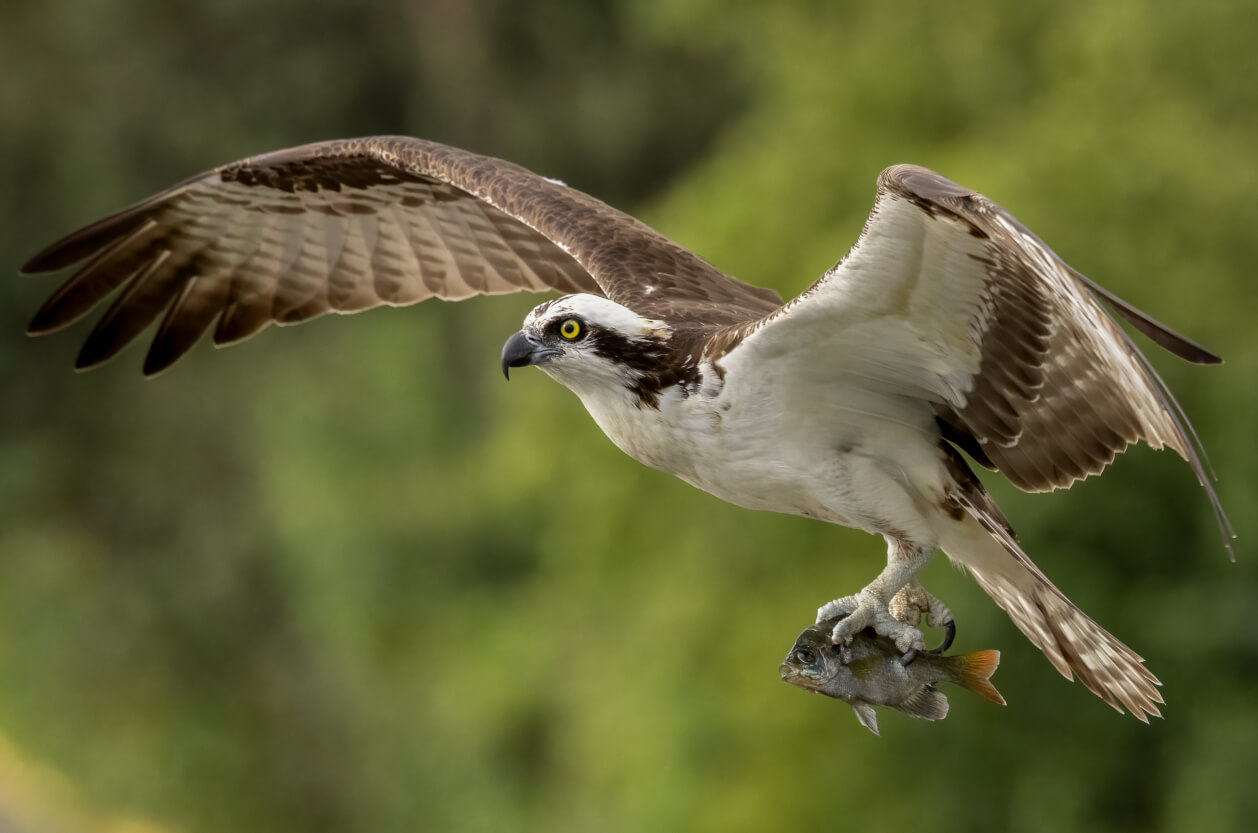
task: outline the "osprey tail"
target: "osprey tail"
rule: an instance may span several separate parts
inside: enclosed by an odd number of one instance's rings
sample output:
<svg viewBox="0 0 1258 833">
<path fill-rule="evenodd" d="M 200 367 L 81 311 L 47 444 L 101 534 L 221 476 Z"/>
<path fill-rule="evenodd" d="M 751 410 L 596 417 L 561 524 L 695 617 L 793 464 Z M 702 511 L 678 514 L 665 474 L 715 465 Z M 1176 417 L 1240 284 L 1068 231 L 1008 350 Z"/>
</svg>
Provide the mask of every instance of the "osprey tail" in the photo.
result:
<svg viewBox="0 0 1258 833">
<path fill-rule="evenodd" d="M 1161 717 L 1158 705 L 1165 703 L 1157 689 L 1161 682 L 1144 666 L 1142 658 L 1086 615 L 1045 576 L 1019 546 L 1007 521 L 976 480 L 954 495 L 968 515 L 943 538 L 942 547 L 950 559 L 968 569 L 980 585 L 1067 680 L 1076 676 L 1087 688 L 1122 714 L 1124 706 L 1135 718 L 1147 723 L 1149 716 Z"/>
</svg>

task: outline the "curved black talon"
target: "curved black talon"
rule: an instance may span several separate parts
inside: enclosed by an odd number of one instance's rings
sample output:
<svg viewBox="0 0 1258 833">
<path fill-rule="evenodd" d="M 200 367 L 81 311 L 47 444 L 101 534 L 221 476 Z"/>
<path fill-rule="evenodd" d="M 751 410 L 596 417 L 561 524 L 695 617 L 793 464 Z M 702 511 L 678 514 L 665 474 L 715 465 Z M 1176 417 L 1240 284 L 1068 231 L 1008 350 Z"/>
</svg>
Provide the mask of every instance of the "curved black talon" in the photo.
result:
<svg viewBox="0 0 1258 833">
<path fill-rule="evenodd" d="M 941 655 L 949 649 L 955 639 L 956 631 L 955 621 L 949 620 L 944 626 L 946 631 L 943 642 L 937 647 L 933 649 L 924 649 L 921 653 L 936 655 Z M 902 666 L 906 667 L 912 663 L 917 657 L 919 653 L 918 649 L 911 649 L 902 655 L 899 661 Z"/>
<path fill-rule="evenodd" d="M 948 650 L 953 643 L 956 633 L 955 620 L 949 620 L 944 626 L 946 631 L 943 642 L 936 648 L 927 650 L 926 653 L 935 654 L 942 654 Z"/>
</svg>

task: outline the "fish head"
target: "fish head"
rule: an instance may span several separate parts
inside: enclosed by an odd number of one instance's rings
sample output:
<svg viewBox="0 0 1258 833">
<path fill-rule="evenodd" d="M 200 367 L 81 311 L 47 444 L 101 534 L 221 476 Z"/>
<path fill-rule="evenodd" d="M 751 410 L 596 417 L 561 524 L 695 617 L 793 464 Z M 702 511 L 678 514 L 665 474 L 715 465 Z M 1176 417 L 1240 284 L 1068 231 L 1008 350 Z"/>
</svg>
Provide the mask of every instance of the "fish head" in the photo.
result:
<svg viewBox="0 0 1258 833">
<path fill-rule="evenodd" d="M 808 690 L 819 691 L 826 687 L 841 671 L 843 663 L 838 647 L 833 644 L 830 637 L 833 627 L 833 621 L 814 625 L 801 633 L 779 668 L 781 678 L 786 682 Z"/>
</svg>

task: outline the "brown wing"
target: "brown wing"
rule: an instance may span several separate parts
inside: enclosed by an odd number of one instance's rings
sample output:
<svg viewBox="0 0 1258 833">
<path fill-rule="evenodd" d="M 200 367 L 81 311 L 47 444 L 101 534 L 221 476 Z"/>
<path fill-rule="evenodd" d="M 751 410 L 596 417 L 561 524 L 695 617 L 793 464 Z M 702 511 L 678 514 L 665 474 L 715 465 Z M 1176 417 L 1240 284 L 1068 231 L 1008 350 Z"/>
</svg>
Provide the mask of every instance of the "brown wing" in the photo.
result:
<svg viewBox="0 0 1258 833">
<path fill-rule="evenodd" d="M 438 176 L 523 222 L 563 248 L 592 275 L 607 297 L 642 315 L 671 322 L 725 325 L 757 319 L 783 303 L 775 291 L 740 282 L 636 219 L 584 193 L 510 163 L 422 140 L 391 137 L 378 139 L 380 157 L 408 170 L 437 171 Z"/>
<path fill-rule="evenodd" d="M 408 137 L 378 137 L 313 144 L 254 157 L 200 175 L 56 242 L 26 263 L 23 272 L 45 272 L 83 263 L 45 304 L 29 326 L 31 335 L 52 332 L 73 323 L 114 292 L 118 293 L 87 339 L 76 364 L 82 369 L 109 359 L 160 316 L 162 320 L 144 363 L 145 374 L 159 373 L 186 352 L 212 324 L 215 344 L 230 344 L 248 337 L 271 323 L 292 324 L 329 312 L 350 313 L 384 305 L 403 306 L 435 297 L 448 300 L 525 290 L 602 293 L 650 317 L 670 318 L 690 308 L 718 323 L 757 317 L 772 306 L 773 293 L 740 284 L 637 221 L 587 195 L 503 161 Z"/>
<path fill-rule="evenodd" d="M 1205 469 L 1204 456 L 1179 406 L 1134 343 L 1100 305 L 1104 301 L 1160 345 L 1190 362 L 1218 363 L 1218 357 L 1093 284 L 1062 261 L 1046 245 L 995 203 L 924 168 L 902 164 L 882 172 L 875 206 L 855 248 L 806 292 L 756 325 L 742 328 L 748 341 L 783 343 L 809 335 L 809 355 L 799 360 L 834 365 L 835 379 L 854 388 L 851 397 L 881 395 L 865 408 L 883 419 L 910 418 L 897 410 L 914 401 L 930 403 L 947 437 L 985 464 L 1000 470 L 1024 491 L 1052 490 L 1101 471 L 1127 446 L 1142 439 L 1155 448 L 1170 446 L 1188 461 L 1210 497 L 1230 551 L 1231 531 Z"/>
<path fill-rule="evenodd" d="M 1142 439 L 1155 447 L 1170 446 L 1193 464 L 1202 482 L 1208 482 L 1189 427 L 1174 400 L 1129 337 L 1096 301 L 1104 300 L 1156 343 L 1186 360 L 1203 364 L 1219 363 L 1222 359 L 1083 277 L 999 205 L 928 170 L 914 166 L 898 166 L 884 171 L 879 186 L 886 192 L 910 200 L 931 219 L 955 219 L 981 244 L 981 254 L 974 258 L 985 274 L 983 292 L 986 310 L 978 329 L 981 363 L 965 402 L 943 409 L 941 419 L 977 440 L 979 454 L 1025 491 L 1057 489 L 1102 470 L 1128 445 Z"/>
</svg>

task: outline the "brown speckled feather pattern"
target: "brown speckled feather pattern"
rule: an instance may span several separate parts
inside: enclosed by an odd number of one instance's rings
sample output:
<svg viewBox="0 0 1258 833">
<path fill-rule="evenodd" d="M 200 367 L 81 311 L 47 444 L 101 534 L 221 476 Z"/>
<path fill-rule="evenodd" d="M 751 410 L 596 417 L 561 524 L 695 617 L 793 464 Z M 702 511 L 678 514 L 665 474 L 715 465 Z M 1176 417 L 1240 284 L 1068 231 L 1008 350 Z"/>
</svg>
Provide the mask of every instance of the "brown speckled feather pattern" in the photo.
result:
<svg viewBox="0 0 1258 833">
<path fill-rule="evenodd" d="M 979 262 L 986 273 L 986 317 L 976 329 L 982 352 L 982 365 L 964 405 L 943 412 L 946 421 L 965 426 L 978 440 L 987 459 L 1021 488 L 1034 491 L 1061 487 L 1104 469 L 1127 445 L 1142 439 L 1154 447 L 1170 446 L 1187 459 L 1195 453 L 1173 410 L 1165 408 L 1156 385 L 1135 359 L 1136 348 L 1093 298 L 1092 287 L 1000 206 L 933 173 L 912 165 L 888 169 L 880 179 L 880 190 L 912 200 L 931 218 L 946 215 L 968 225 L 971 234 L 988 242 Z M 1122 310 L 1160 335 L 1159 343 L 1190 361 L 1211 362 L 1218 358 L 1127 305 Z"/>
<path fill-rule="evenodd" d="M 433 298 L 458 300 L 475 295 L 550 290 L 603 294 L 650 317 L 710 326 L 757 318 L 780 303 L 775 293 L 738 282 L 636 220 L 587 195 L 504 161 L 409 137 L 374 137 L 314 144 L 258 156 L 202 174 L 56 242 L 25 264 L 24 272 L 45 272 L 82 264 L 37 313 L 29 329 L 32 334 L 51 332 L 72 324 L 111 295 L 115 297 L 87 339 L 76 365 L 86 368 L 109 359 L 157 319 L 161 321 L 143 366 L 146 374 L 160 372 L 184 354 L 211 325 L 217 345 L 245 339 L 271 323 L 292 324 L 329 312 L 350 313 L 385 305 L 402 306 Z"/>
<path fill-rule="evenodd" d="M 943 450 L 957 488 L 953 497 L 1001 546 L 1013 562 L 1004 569 L 988 570 L 971 564 L 967 568 L 979 584 L 1066 679 L 1078 678 L 1089 690 L 1120 712 L 1125 708 L 1142 721 L 1160 714 L 1159 706 L 1165 702 L 1156 688 L 1162 684 L 1143 664 L 1144 659 L 1104 629 L 1071 602 L 1022 550 L 1008 521 L 956 450 L 945 445 Z"/>
<path fill-rule="evenodd" d="M 976 282 L 966 286 L 971 306 L 962 308 L 979 361 L 963 392 L 936 405 L 945 436 L 972 454 L 980 463 L 1002 471 L 1017 487 L 1029 491 L 1053 490 L 1102 471 L 1125 447 L 1142 439 L 1155 448 L 1170 446 L 1189 462 L 1210 498 L 1229 550 L 1232 532 L 1213 489 L 1195 435 L 1179 407 L 1137 347 L 1097 301 L 1103 300 L 1154 341 L 1187 361 L 1216 364 L 1221 359 L 1081 276 L 999 205 L 927 169 L 902 164 L 885 170 L 879 178 L 877 201 L 859 241 L 848 257 L 856 255 L 880 218 L 880 209 L 888 201 L 906 200 L 918 209 L 924 236 L 933 234 L 959 251 L 967 239 Z M 845 279 L 842 261 L 801 295 L 759 323 L 740 326 L 739 339 L 806 303 L 832 281 Z M 923 282 L 940 280 L 929 273 L 943 260 L 939 251 L 921 266 Z M 892 291 L 869 286 L 869 293 Z"/>
</svg>

